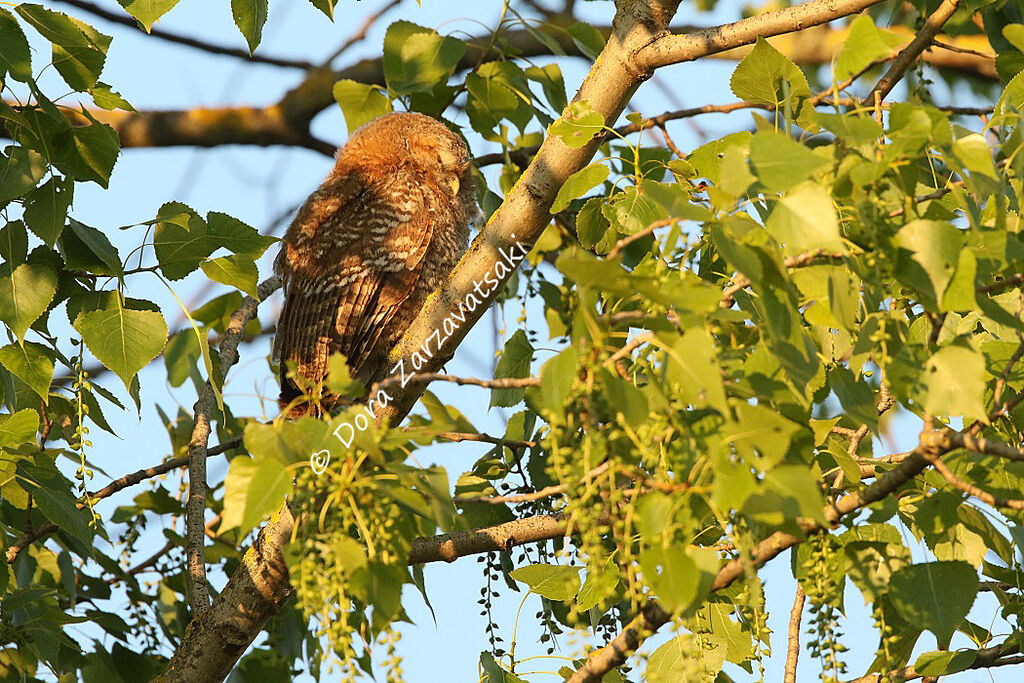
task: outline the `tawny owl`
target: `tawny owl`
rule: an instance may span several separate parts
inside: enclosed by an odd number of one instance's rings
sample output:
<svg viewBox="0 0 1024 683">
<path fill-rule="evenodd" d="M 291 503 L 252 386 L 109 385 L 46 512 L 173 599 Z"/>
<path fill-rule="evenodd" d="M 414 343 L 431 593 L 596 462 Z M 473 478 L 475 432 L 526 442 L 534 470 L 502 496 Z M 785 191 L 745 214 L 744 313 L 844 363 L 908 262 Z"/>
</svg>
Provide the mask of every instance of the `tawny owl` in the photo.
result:
<svg viewBox="0 0 1024 683">
<path fill-rule="evenodd" d="M 286 233 L 274 268 L 283 278 L 285 298 L 275 341 L 274 356 L 281 364 L 281 406 L 286 407 L 302 394 L 286 375 L 289 360 L 296 365 L 298 374 L 316 384 L 325 379 L 329 355 L 338 351 L 347 358 L 352 374 L 368 386 L 386 376 L 386 356 L 431 293 L 466 250 L 470 224 L 479 216 L 467 144 L 439 121 L 417 113 L 394 113 L 377 118 L 355 131 L 337 154 L 334 167 L 320 187 L 306 200 Z M 308 412 L 308 408 L 292 405 L 292 416 Z"/>
</svg>

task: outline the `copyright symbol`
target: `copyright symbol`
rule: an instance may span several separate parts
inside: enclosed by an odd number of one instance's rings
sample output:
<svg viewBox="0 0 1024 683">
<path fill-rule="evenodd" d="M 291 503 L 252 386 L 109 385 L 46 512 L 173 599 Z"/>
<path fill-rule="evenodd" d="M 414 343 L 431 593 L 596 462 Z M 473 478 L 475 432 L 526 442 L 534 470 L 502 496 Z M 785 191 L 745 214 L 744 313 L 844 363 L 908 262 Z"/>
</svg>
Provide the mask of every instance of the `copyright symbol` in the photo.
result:
<svg viewBox="0 0 1024 683">
<path fill-rule="evenodd" d="M 330 461 L 330 453 L 327 449 L 323 449 L 312 454 L 309 461 L 311 468 L 316 475 L 322 474 L 326 469 Z"/>
</svg>

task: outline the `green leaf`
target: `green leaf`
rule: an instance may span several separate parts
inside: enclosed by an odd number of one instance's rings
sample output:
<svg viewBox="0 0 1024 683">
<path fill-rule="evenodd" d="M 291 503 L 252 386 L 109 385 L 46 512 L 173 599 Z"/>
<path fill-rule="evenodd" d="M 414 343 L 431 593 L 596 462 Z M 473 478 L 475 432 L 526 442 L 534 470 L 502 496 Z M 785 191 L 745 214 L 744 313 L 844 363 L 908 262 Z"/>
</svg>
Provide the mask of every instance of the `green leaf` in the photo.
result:
<svg viewBox="0 0 1024 683">
<path fill-rule="evenodd" d="M 836 81 L 845 81 L 874 62 L 888 57 L 907 40 L 887 31 L 877 29 L 870 15 L 861 13 L 851 22 L 848 35 L 836 63 L 835 74 Z"/>
<path fill-rule="evenodd" d="M 26 260 L 28 252 L 28 238 L 24 223 L 20 221 L 13 221 L 6 224 L 0 231 L 0 256 L 6 261 L 12 263 L 21 263 Z"/>
<path fill-rule="evenodd" d="M 237 255 L 231 255 L 202 262 L 201 267 L 204 273 L 211 279 L 238 289 L 256 298 L 257 290 L 258 273 L 256 265 L 253 260 L 245 256 Z"/>
<path fill-rule="evenodd" d="M 33 502 L 46 517 L 65 532 L 79 541 L 88 549 L 92 543 L 93 534 L 90 528 L 88 512 L 77 507 L 75 498 L 72 494 L 70 483 L 54 469 L 49 471 L 45 468 L 22 461 L 18 466 L 23 488 L 33 494 Z"/>
<path fill-rule="evenodd" d="M 334 98 L 341 108 L 350 134 L 367 122 L 392 111 L 392 103 L 385 93 L 377 86 L 360 83 L 343 78 L 333 85 L 333 94 Z"/>
<path fill-rule="evenodd" d="M 47 347 L 31 342 L 25 342 L 21 344 L 11 344 L 0 348 L 0 363 L 10 372 L 20 379 L 41 397 L 44 403 L 48 402 L 49 390 L 54 371 L 54 364 L 52 353 Z"/>
<path fill-rule="evenodd" d="M 72 241 L 64 240 L 64 253 L 69 257 L 76 256 L 84 262 L 97 261 L 103 266 L 89 269 L 100 274 L 122 275 L 123 271 L 122 263 L 118 252 L 103 232 L 97 229 L 83 224 L 74 219 L 70 219 L 68 223 L 69 233 L 77 238 L 79 245 Z M 94 258 L 89 259 L 87 253 L 80 253 L 76 255 L 69 253 L 81 246 Z M 77 262 L 74 258 L 68 258 L 68 263 Z"/>
<path fill-rule="evenodd" d="M 639 186 L 629 187 L 605 201 L 601 211 L 620 234 L 633 234 L 642 230 L 652 223 L 668 216 L 665 209 L 652 195 L 649 191 L 652 186 L 657 186 L 653 181 L 641 181 Z"/>
<path fill-rule="evenodd" d="M 532 97 L 525 75 L 519 67 L 510 62 L 486 62 L 466 77 L 467 101 L 466 110 L 473 128 L 489 139 L 500 141 L 500 137 L 493 132 L 503 120 L 512 121 L 522 133 L 533 116 Z"/>
<path fill-rule="evenodd" d="M 829 193 L 826 189 L 814 182 L 809 181 L 798 186 L 783 196 L 772 211 L 766 222 L 766 228 L 771 235 L 783 245 L 783 249 L 786 254 L 798 254 L 806 251 L 820 249 L 831 252 L 845 253 L 845 247 L 840 235 L 838 218 Z"/>
<path fill-rule="evenodd" d="M 899 230 L 893 240 L 898 249 L 895 274 L 902 283 L 917 291 L 933 310 L 937 309 L 950 282 L 953 278 L 962 244 L 962 235 L 959 229 L 946 222 L 918 219 L 909 223 Z"/>
<path fill-rule="evenodd" d="M 762 38 L 758 37 L 755 46 L 739 64 L 733 74 L 730 83 L 733 93 L 741 99 L 772 106 L 780 106 L 785 100 L 784 84 L 788 84 L 790 98 L 806 97 L 811 95 L 807 80 L 799 67 L 769 44 Z"/>
<path fill-rule="evenodd" d="M 577 596 L 577 606 L 580 611 L 584 612 L 602 603 L 615 595 L 616 589 L 619 583 L 619 570 L 613 559 L 609 559 L 601 568 L 590 567 L 587 572 L 586 579 Z"/>
<path fill-rule="evenodd" d="M 959 651 L 937 651 L 922 653 L 915 662 L 914 667 L 917 673 L 923 676 L 936 676 L 954 674 L 969 669 L 977 657 L 977 650 L 961 650 Z"/>
<path fill-rule="evenodd" d="M 525 70 L 525 74 L 528 79 L 540 84 L 549 104 L 554 111 L 561 113 L 567 105 L 567 101 L 564 81 L 559 65 L 550 62 L 542 67 L 532 66 Z"/>
<path fill-rule="evenodd" d="M 493 653 L 486 651 L 481 653 L 479 662 L 479 666 L 483 673 L 479 683 L 526 683 L 525 679 L 519 677 L 501 667 L 495 659 Z"/>
<path fill-rule="evenodd" d="M 158 312 L 150 310 L 140 310 L 140 306 L 128 308 L 131 302 L 124 302 L 119 295 L 113 297 L 111 302 L 97 310 L 81 313 L 74 321 L 74 327 L 81 335 L 86 345 L 96 358 L 120 378 L 127 389 L 138 372 L 162 351 L 167 340 L 168 328 L 163 316 Z"/>
<path fill-rule="evenodd" d="M 545 362 L 540 371 L 540 379 L 541 385 L 537 391 L 540 407 L 549 412 L 553 419 L 557 419 L 563 413 L 567 397 L 576 375 L 578 360 L 577 352 L 573 347 L 569 347 Z"/>
<path fill-rule="evenodd" d="M 207 214 L 208 230 L 211 247 L 218 246 L 223 247 L 240 256 L 246 256 L 253 260 L 260 258 L 271 245 L 278 241 L 275 237 L 262 235 L 254 228 L 232 216 L 219 212 L 212 211 Z"/>
<path fill-rule="evenodd" d="M 8 449 L 15 448 L 23 444 L 35 442 L 35 437 L 39 424 L 39 414 L 33 409 L 23 409 L 11 414 L 0 414 L 0 447 Z"/>
<path fill-rule="evenodd" d="M 985 389 L 985 363 L 983 355 L 979 352 L 963 346 L 948 346 L 941 349 L 927 360 L 924 370 L 924 382 L 927 388 L 927 397 L 924 404 L 925 410 L 934 415 L 951 416 L 968 416 L 974 418 L 984 418 L 986 413 L 983 401 Z"/>
<path fill-rule="evenodd" d="M 563 602 L 569 602 L 575 597 L 580 587 L 579 568 L 559 565 L 545 564 L 540 563 L 518 568 L 509 574 L 512 578 L 528 585 L 531 591 L 551 600 Z"/>
<path fill-rule="evenodd" d="M 111 126 L 94 121 L 91 125 L 73 127 L 54 138 L 57 145 L 55 153 L 54 162 L 61 170 L 79 180 L 95 182 L 105 189 L 108 187 L 109 178 L 120 152 L 119 136 Z M 92 117 L 83 110 L 87 118 Z"/>
<path fill-rule="evenodd" d="M 154 248 L 160 268 L 164 275 L 172 280 L 181 279 L 198 268 L 203 259 L 210 255 L 217 245 L 209 236 L 207 225 L 199 215 L 186 205 L 176 202 L 165 203 L 158 211 L 156 226 L 154 233 Z"/>
<path fill-rule="evenodd" d="M 284 463 L 276 458 L 264 457 L 254 460 L 244 456 L 232 458 L 225 482 L 224 505 L 224 513 L 221 530 L 238 528 L 240 537 L 244 536 L 265 518 L 279 508 L 292 489 L 292 477 L 287 471 Z"/>
<path fill-rule="evenodd" d="M 605 197 L 595 197 L 586 201 L 576 216 L 576 232 L 580 245 L 586 249 L 594 249 L 605 254 L 614 242 L 615 234 L 609 230 L 611 226 L 609 221 L 603 212 Z M 600 243 L 604 242 L 606 236 L 611 236 L 607 248 L 599 247 Z"/>
<path fill-rule="evenodd" d="M 6 324 L 21 342 L 24 338 L 25 333 L 29 327 L 48 307 L 56 291 L 58 274 L 44 257 L 40 247 L 30 256 L 28 261 L 11 270 L 12 264 L 7 264 L 0 272 L 0 320 Z"/>
<path fill-rule="evenodd" d="M 642 551 L 639 560 L 645 582 L 649 585 L 667 610 L 687 614 L 697 609 L 710 589 L 719 564 L 716 553 L 711 549 L 677 546 L 669 547 L 654 546 Z"/>
<path fill-rule="evenodd" d="M 571 200 L 581 196 L 594 187 L 604 182 L 610 173 L 607 165 L 600 163 L 593 163 L 570 175 L 560 189 L 549 211 L 553 214 L 557 213 L 567 208 Z"/>
<path fill-rule="evenodd" d="M 126 111 L 135 111 L 134 107 L 118 93 L 111 88 L 111 86 L 101 82 L 97 82 L 97 84 L 89 90 L 89 92 L 97 106 L 106 110 L 111 110 L 120 109 Z"/>
<path fill-rule="evenodd" d="M 49 246 L 54 246 L 64 229 L 68 212 L 73 196 L 74 182 L 65 178 L 52 177 L 28 193 L 25 198 L 24 218 L 28 228 Z"/>
<path fill-rule="evenodd" d="M 872 144 L 880 138 L 883 132 L 881 125 L 869 117 L 852 114 L 832 114 L 821 112 L 815 112 L 815 122 L 842 140 L 853 145 L 859 145 Z"/>
<path fill-rule="evenodd" d="M 6 71 L 16 80 L 27 83 L 31 78 L 31 56 L 29 46 L 24 33 L 13 15 L 6 9 L 0 7 L 0 80 Z"/>
<path fill-rule="evenodd" d="M 984 137 L 976 133 L 971 133 L 956 140 L 953 145 L 953 153 L 968 171 L 986 176 L 993 179 L 998 178 L 992 155 L 993 151 L 989 146 Z"/>
<path fill-rule="evenodd" d="M 567 29 L 575 44 L 585 56 L 592 60 L 596 59 L 605 46 L 605 39 L 601 32 L 589 24 L 581 22 L 576 22 Z"/>
<path fill-rule="evenodd" d="M 147 32 L 151 31 L 152 25 L 179 2 L 179 0 L 118 0 L 119 4 L 132 16 L 135 18 L 143 25 Z"/>
<path fill-rule="evenodd" d="M 675 385 L 683 402 L 697 406 L 707 405 L 717 410 L 723 415 L 729 415 L 723 383 L 723 378 L 716 358 L 714 340 L 706 329 L 701 327 L 686 330 L 683 336 L 670 345 L 666 344 L 667 359 L 665 375 L 667 383 Z"/>
<path fill-rule="evenodd" d="M 494 373 L 494 378 L 524 378 L 529 376 L 534 350 L 524 331 L 519 329 L 506 342 Z M 510 407 L 518 404 L 524 397 L 524 389 L 491 389 L 490 407 Z"/>
<path fill-rule="evenodd" d="M 813 152 L 807 147 L 785 135 L 771 130 L 766 130 L 755 133 L 750 141 L 750 161 L 758 178 L 765 187 L 776 192 L 783 192 L 809 178 L 817 171 L 832 164 L 829 160 Z"/>
<path fill-rule="evenodd" d="M 438 83 L 446 83 L 467 49 L 463 41 L 450 37 L 442 37 L 436 31 L 405 21 L 396 21 L 389 26 L 385 35 L 383 50 L 383 62 L 385 78 L 389 91 L 399 95 L 432 90 Z"/>
<path fill-rule="evenodd" d="M 23 195 L 34 187 L 43 176 L 46 170 L 45 160 L 37 153 L 27 148 L 19 146 L 8 146 L 0 154 L 0 205 Z"/>
<path fill-rule="evenodd" d="M 52 11 L 35 4 L 24 3 L 17 6 L 15 11 L 29 24 L 53 45 L 53 65 L 72 89 L 83 92 L 95 85 L 103 69 L 110 38 L 87 25 L 62 13 Z"/>
<path fill-rule="evenodd" d="M 565 145 L 572 149 L 578 149 L 590 142 L 592 138 L 603 130 L 605 124 L 603 116 L 592 108 L 588 102 L 579 100 L 572 103 L 566 110 L 562 117 L 553 123 L 548 130 L 550 134 L 560 138 Z"/>
<path fill-rule="evenodd" d="M 236 25 L 246 40 L 251 54 L 255 51 L 261 40 L 263 27 L 267 20 L 268 0 L 231 0 L 232 14 Z"/>
<path fill-rule="evenodd" d="M 888 599 L 907 622 L 934 633 L 940 647 L 947 647 L 951 637 L 973 605 L 978 588 L 978 577 L 976 571 L 968 563 L 960 561 L 948 561 L 908 565 L 894 573 L 889 584 Z"/>
<path fill-rule="evenodd" d="M 311 4 L 325 14 L 330 19 L 333 21 L 334 17 L 334 10 L 337 0 L 310 0 Z"/>
<path fill-rule="evenodd" d="M 167 372 L 168 382 L 174 387 L 181 386 L 190 376 L 198 360 L 202 355 L 202 351 L 194 329 L 185 329 L 170 337 L 163 353 L 163 357 Z"/>
</svg>

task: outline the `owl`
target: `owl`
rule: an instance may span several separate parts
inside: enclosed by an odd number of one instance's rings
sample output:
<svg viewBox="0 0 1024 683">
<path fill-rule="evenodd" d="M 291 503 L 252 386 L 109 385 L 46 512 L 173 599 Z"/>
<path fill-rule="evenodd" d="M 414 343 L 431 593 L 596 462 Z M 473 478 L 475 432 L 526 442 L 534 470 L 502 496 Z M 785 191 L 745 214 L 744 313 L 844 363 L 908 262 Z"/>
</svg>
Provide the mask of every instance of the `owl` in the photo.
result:
<svg viewBox="0 0 1024 683">
<path fill-rule="evenodd" d="M 329 355 L 337 352 L 345 355 L 352 375 L 368 387 L 385 376 L 387 355 L 432 292 L 450 272 L 466 249 L 470 227 L 479 217 L 468 147 L 463 140 L 434 118 L 416 113 L 393 113 L 375 119 L 357 129 L 337 152 L 336 162 L 324 182 L 303 204 L 285 235 L 274 268 L 283 281 L 284 300 L 274 346 L 274 359 L 280 363 L 281 391 L 279 402 L 293 417 L 316 411 L 295 401 L 302 393 L 287 375 L 287 363 L 294 363 L 298 374 L 315 385 L 326 379 Z M 330 407 L 329 396 L 321 404 Z"/>
</svg>

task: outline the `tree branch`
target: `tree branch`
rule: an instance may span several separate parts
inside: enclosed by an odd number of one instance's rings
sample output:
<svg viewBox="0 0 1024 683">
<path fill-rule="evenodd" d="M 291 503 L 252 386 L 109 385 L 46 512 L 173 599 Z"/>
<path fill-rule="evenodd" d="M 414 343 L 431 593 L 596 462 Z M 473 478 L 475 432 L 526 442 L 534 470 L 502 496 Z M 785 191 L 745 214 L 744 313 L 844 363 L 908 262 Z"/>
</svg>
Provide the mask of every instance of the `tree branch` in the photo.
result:
<svg viewBox="0 0 1024 683">
<path fill-rule="evenodd" d="M 788 633 L 787 655 L 784 673 L 784 683 L 796 683 L 796 674 L 800 649 L 800 628 L 806 596 L 799 583 L 796 588 L 793 606 L 791 610 Z"/>
<path fill-rule="evenodd" d="M 153 467 L 142 469 L 130 474 L 125 475 L 92 494 L 87 492 L 86 496 L 94 503 L 124 489 L 150 478 L 164 474 L 172 470 L 188 465 L 189 455 L 172 459 Z M 59 527 L 52 522 L 26 533 L 6 549 L 6 560 L 8 564 L 14 562 L 21 550 L 37 540 L 58 531 Z M 207 450 L 208 457 L 221 454 L 236 447 L 241 444 L 241 437 L 236 437 Z M 78 509 L 85 508 L 85 503 L 77 503 Z"/>
<path fill-rule="evenodd" d="M 190 591 L 190 604 L 194 618 L 210 607 L 204 552 L 205 546 L 205 521 L 207 484 L 206 473 L 207 446 L 211 430 L 210 415 L 216 400 L 211 378 L 205 384 L 195 406 L 195 423 L 188 450 L 189 492 L 186 502 L 186 565 Z M 238 346 L 244 336 L 244 326 L 255 314 L 259 303 L 280 287 L 280 280 L 275 276 L 263 282 L 257 289 L 257 297 L 247 296 L 237 311 L 232 314 L 220 347 L 220 374 L 223 379 L 238 359 Z"/>
<path fill-rule="evenodd" d="M 315 67 L 311 62 L 263 55 L 252 55 L 246 50 L 217 45 L 155 27 L 147 34 L 156 38 L 198 49 L 212 54 L 228 56 L 250 62 L 307 70 Z M 57 0 L 62 3 L 82 10 L 107 21 L 136 29 L 143 33 L 147 33 L 135 19 L 125 14 L 109 11 L 102 7 L 86 0 Z"/>
<path fill-rule="evenodd" d="M 461 557 L 468 555 L 494 551 L 509 551 L 512 547 L 556 538 L 565 535 L 567 520 L 561 515 L 540 515 L 484 528 L 420 538 L 413 541 L 408 560 L 409 566 L 440 561 L 452 562 Z"/>
<path fill-rule="evenodd" d="M 885 98 L 896 84 L 900 81 L 911 64 L 930 46 L 940 30 L 956 10 L 961 0 L 943 0 L 939 7 L 928 17 L 922 28 L 908 46 L 901 51 L 888 70 L 863 100 L 863 106 L 869 107 L 874 105 L 876 96 L 881 100 Z"/>
<path fill-rule="evenodd" d="M 570 683 L 590 683 L 600 681 L 605 674 L 623 663 L 645 638 L 670 620 L 672 616 L 652 599 L 629 625 L 605 646 L 592 652 L 586 661 L 569 680 Z M 825 509 L 825 518 L 834 525 L 844 516 L 884 498 L 921 472 L 928 464 L 924 451 L 942 452 L 942 445 L 934 433 L 926 430 L 922 435 L 917 448 L 904 460 L 865 489 L 846 496 Z M 712 584 L 713 592 L 727 587 L 744 574 L 746 566 L 759 567 L 802 540 L 797 537 L 779 530 L 758 543 L 750 557 L 731 560 L 721 567 Z M 807 533 L 822 529 L 816 523 L 804 524 Z"/>
<path fill-rule="evenodd" d="M 882 0 L 814 0 L 805 4 L 761 14 L 729 24 L 700 30 L 682 35 L 672 34 L 663 36 L 643 47 L 636 57 L 648 70 L 683 62 L 718 53 L 755 42 L 758 37 L 765 38 L 817 26 L 862 11 Z"/>
</svg>

